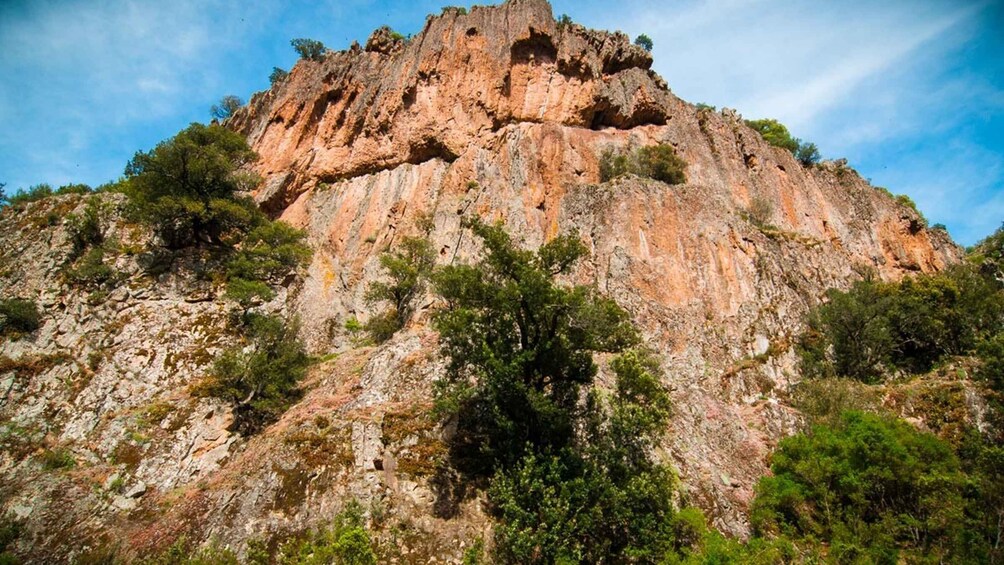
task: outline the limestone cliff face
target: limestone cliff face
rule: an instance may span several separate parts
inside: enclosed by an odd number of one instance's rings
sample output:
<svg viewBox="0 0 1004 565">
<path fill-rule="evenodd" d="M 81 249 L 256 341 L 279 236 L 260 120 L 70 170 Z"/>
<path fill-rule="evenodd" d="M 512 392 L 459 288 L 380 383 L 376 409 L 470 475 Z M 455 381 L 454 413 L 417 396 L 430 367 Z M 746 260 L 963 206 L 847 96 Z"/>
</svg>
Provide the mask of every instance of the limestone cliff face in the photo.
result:
<svg viewBox="0 0 1004 565">
<path fill-rule="evenodd" d="M 744 511 L 774 440 L 791 429 L 797 417 L 783 406 L 785 391 L 798 377 L 791 345 L 805 311 L 820 300 L 826 288 L 846 286 L 867 268 L 893 280 L 907 273 L 935 271 L 958 259 L 960 251 L 942 232 L 927 231 L 917 214 L 876 190 L 840 161 L 806 169 L 785 151 L 768 145 L 732 111 L 704 112 L 674 96 L 650 69 L 651 57 L 622 35 L 557 24 L 544 0 L 516 0 L 497 6 L 429 18 L 424 30 L 409 42 L 391 40 L 385 30 L 378 30 L 365 47 L 329 54 L 322 62 L 300 61 L 285 82 L 257 96 L 230 122 L 262 156 L 256 168 L 267 180 L 258 200 L 286 220 L 308 229 L 317 252 L 298 304 L 308 341 L 317 349 L 345 343 L 344 339 L 323 330 L 372 313 L 362 299 L 367 283 L 380 276 L 376 257 L 410 231 L 418 214 L 432 213 L 436 227 L 432 235 L 444 264 L 476 253 L 459 229 L 461 217 L 472 214 L 503 222 L 531 248 L 560 233 L 577 231 L 591 247 L 592 256 L 576 273 L 577 282 L 594 283 L 629 309 L 663 357 L 679 408 L 667 448 L 693 495 L 727 532 L 745 532 Z M 686 184 L 673 186 L 634 177 L 600 184 L 598 159 L 604 149 L 635 147 L 670 143 L 688 164 Z M 767 229 L 752 225 L 744 212 L 756 198 L 773 204 Z M 412 331 L 426 332 L 420 317 Z"/>
<path fill-rule="evenodd" d="M 379 29 L 365 45 L 297 64 L 286 80 L 259 94 L 226 124 L 244 134 L 261 157 L 255 167 L 266 180 L 256 197 L 267 210 L 308 231 L 315 254 L 303 279 L 283 290 L 265 309 L 300 314 L 303 338 L 314 353 L 341 355 L 310 370 L 304 399 L 275 424 L 250 440 L 227 431 L 231 416 L 225 405 L 192 397 L 187 386 L 204 374 L 214 354 L 229 344 L 220 287 L 180 270 L 150 278 L 130 251 L 148 237 L 115 214 L 111 234 L 124 244 L 113 260 L 123 279 L 111 296 L 96 296 L 64 284 L 57 273 L 70 245 L 60 218 L 84 205 L 76 195 L 51 199 L 0 215 L 1 293 L 36 298 L 43 307 L 43 327 L 31 338 L 2 344 L 5 359 L 44 360 L 27 369 L 0 368 L 3 435 L 1 504 L 28 525 L 18 551 L 39 563 L 64 560 L 110 542 L 134 552 L 162 545 L 183 534 L 194 540 L 216 539 L 241 549 L 247 539 L 297 532 L 324 522 L 351 496 L 366 507 L 390 562 L 458 560 L 464 545 L 487 530 L 479 496 L 463 492 L 432 463 L 443 450 L 443 430 L 428 415 L 432 384 L 443 366 L 427 318 L 436 301 L 427 296 L 411 325 L 381 347 L 357 347 L 342 328 L 350 316 L 365 320 L 377 308 L 363 301 L 366 286 L 381 276 L 378 259 L 401 235 L 414 234 L 419 215 L 431 214 L 440 263 L 466 260 L 479 253 L 459 224 L 469 214 L 500 221 L 529 248 L 557 235 L 576 231 L 593 252 L 571 278 L 595 285 L 627 308 L 662 361 L 676 403 L 672 427 L 660 454 L 678 468 L 687 494 L 726 533 L 746 533 L 745 511 L 774 443 L 798 425 L 798 414 L 785 405 L 788 387 L 799 379 L 792 343 L 805 313 L 829 287 L 846 287 L 868 268 L 889 279 L 940 269 L 959 259 L 961 250 L 942 232 L 926 230 L 921 219 L 838 162 L 807 168 L 761 139 L 733 111 L 705 112 L 675 97 L 650 69 L 651 57 L 623 36 L 557 24 L 544 0 L 514 0 L 430 18 L 422 32 L 406 43 Z M 637 147 L 670 143 L 687 163 L 687 183 L 674 186 L 630 176 L 601 184 L 598 158 L 605 149 Z M 40 468 L 37 455 L 54 447 L 69 449 L 79 464 L 71 471 L 54 473 Z M 757 228 L 745 213 L 755 198 L 771 202 L 771 216 Z"/>
</svg>

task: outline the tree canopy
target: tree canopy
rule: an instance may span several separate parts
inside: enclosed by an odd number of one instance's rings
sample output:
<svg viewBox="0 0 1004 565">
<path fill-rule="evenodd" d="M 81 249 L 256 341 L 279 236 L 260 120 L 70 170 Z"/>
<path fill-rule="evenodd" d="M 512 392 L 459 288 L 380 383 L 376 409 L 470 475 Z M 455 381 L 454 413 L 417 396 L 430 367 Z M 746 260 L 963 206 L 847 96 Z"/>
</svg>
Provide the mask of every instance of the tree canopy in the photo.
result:
<svg viewBox="0 0 1004 565">
<path fill-rule="evenodd" d="M 258 159 L 242 136 L 220 126 L 194 123 L 174 137 L 159 144 L 149 152 L 137 152 L 126 168 L 126 192 L 130 197 L 134 214 L 151 224 L 165 245 L 170 248 L 179 248 L 202 243 L 218 244 L 249 229 L 255 222 L 257 209 L 250 200 L 238 198 L 238 193 L 251 189 L 257 182 L 257 177 L 244 172 L 240 168 Z"/>
</svg>

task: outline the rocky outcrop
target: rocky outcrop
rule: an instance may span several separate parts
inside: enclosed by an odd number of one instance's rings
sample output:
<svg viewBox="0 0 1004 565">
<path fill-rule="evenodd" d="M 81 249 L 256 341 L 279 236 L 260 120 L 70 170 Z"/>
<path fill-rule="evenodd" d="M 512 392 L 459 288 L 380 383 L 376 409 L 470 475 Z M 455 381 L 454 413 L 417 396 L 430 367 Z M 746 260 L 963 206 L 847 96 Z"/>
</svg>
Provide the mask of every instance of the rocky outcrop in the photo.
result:
<svg viewBox="0 0 1004 565">
<path fill-rule="evenodd" d="M 182 536 L 243 547 L 247 540 L 300 532 L 324 522 L 351 497 L 364 503 L 389 562 L 457 561 L 465 544 L 487 531 L 480 497 L 459 485 L 441 465 L 443 430 L 429 416 L 432 383 L 442 371 L 434 333 L 425 324 L 436 300 L 426 296 L 409 326 L 380 348 L 359 347 L 343 326 L 351 316 L 365 321 L 377 308 L 363 300 L 367 285 L 381 277 L 378 258 L 427 215 L 433 219 L 432 239 L 442 264 L 471 259 L 480 251 L 459 226 L 466 215 L 501 221 L 529 248 L 560 234 L 577 232 L 592 252 L 569 278 L 598 287 L 628 310 L 663 363 L 675 404 L 672 428 L 659 455 L 677 467 L 688 498 L 705 509 L 717 528 L 734 535 L 747 533 L 746 510 L 774 443 L 797 427 L 800 416 L 786 405 L 787 391 L 799 378 L 792 343 L 804 315 L 830 287 L 845 287 L 868 270 L 888 279 L 938 270 L 959 259 L 961 251 L 942 231 L 928 231 L 915 212 L 875 189 L 840 162 L 805 168 L 787 152 L 767 145 L 734 111 L 702 111 L 674 96 L 651 70 L 651 56 L 623 36 L 556 22 L 544 0 L 511 0 L 499 6 L 444 11 L 408 41 L 380 28 L 361 46 L 299 63 L 285 80 L 258 94 L 226 124 L 246 135 L 261 158 L 254 167 L 266 180 L 255 196 L 268 211 L 307 231 L 315 254 L 303 280 L 283 289 L 264 309 L 299 314 L 303 338 L 315 355 L 340 354 L 311 368 L 304 399 L 275 424 L 250 440 L 226 430 L 232 416 L 226 406 L 193 396 L 189 388 L 233 338 L 225 329 L 229 305 L 195 257 L 155 277 L 141 266 L 145 234 L 116 215 L 109 235 L 121 244 L 113 257 L 122 282 L 106 297 L 66 285 L 58 273 L 71 247 L 62 218 L 83 205 L 79 196 L 58 197 L 0 214 L 1 293 L 34 298 L 43 306 L 43 326 L 32 338 L 3 343 L 3 357 L 14 360 L 46 359 L 29 370 L 0 373 L 0 425 L 4 426 L 0 502 L 27 525 L 17 550 L 38 562 L 67 561 L 87 550 L 112 543 L 137 553 Z M 600 183 L 599 162 L 602 151 L 659 144 L 670 144 L 687 163 L 687 183 L 673 186 L 632 176 Z M 67 449 L 79 464 L 69 471 L 47 471 L 39 460 L 46 449 Z M 767 216 L 750 220 L 753 201 L 769 202 Z"/>
<path fill-rule="evenodd" d="M 533 121 L 596 129 L 610 126 L 622 128 L 667 122 L 667 102 L 671 97 L 660 78 L 650 71 L 651 55 L 631 43 L 625 35 L 591 31 L 577 25 L 558 26 L 544 0 L 511 1 L 498 7 L 474 7 L 466 15 L 452 9 L 428 20 L 423 31 L 409 41 L 394 40 L 389 29 L 376 30 L 365 47 L 327 54 L 323 61 L 300 61 L 285 80 L 266 93 L 259 93 L 228 124 L 246 135 L 262 156 L 259 168 L 268 181 L 259 199 L 275 211 L 287 206 L 297 194 L 312 186 L 434 159 L 450 161 L 507 125 Z"/>
</svg>

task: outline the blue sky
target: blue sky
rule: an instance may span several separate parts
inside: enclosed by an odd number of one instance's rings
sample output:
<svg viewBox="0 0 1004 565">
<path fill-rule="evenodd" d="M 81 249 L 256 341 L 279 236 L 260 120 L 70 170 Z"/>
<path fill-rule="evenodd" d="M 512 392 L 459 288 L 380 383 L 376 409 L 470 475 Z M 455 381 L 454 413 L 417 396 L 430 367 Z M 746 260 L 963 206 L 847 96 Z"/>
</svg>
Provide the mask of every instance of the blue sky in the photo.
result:
<svg viewBox="0 0 1004 565">
<path fill-rule="evenodd" d="M 590 27 L 648 34 L 654 41 L 655 68 L 678 95 L 690 101 L 737 108 L 746 118 L 776 117 L 798 137 L 816 142 L 826 158 L 844 157 L 873 183 L 912 197 L 932 223 L 944 223 L 958 242 L 969 245 L 1002 225 L 1004 210 L 1004 1 L 854 0 L 835 2 L 786 0 L 616 1 L 554 0 L 554 10 Z M 446 2 L 350 0 L 287 2 L 256 0 L 49 0 L 1 0 L 0 13 L 0 178 L 9 191 L 39 183 L 83 182 L 94 185 L 117 178 L 136 149 L 148 149 L 194 121 L 208 121 L 208 108 L 225 93 L 248 98 L 252 92 L 266 88 L 272 66 L 290 68 L 297 58 L 288 41 L 295 37 L 315 37 L 336 50 L 365 39 L 371 30 L 385 23 L 406 34 L 420 31 L 427 13 L 437 13 Z"/>
</svg>

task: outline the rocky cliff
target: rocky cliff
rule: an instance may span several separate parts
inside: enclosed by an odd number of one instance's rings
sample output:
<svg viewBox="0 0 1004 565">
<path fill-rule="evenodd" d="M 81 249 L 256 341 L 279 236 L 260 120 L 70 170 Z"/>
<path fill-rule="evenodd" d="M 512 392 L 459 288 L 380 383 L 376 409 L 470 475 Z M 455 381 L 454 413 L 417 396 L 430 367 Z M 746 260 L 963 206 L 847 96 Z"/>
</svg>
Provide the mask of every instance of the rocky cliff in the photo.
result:
<svg viewBox="0 0 1004 565">
<path fill-rule="evenodd" d="M 733 535 L 746 534 L 745 512 L 774 442 L 797 427 L 799 415 L 786 405 L 787 390 L 799 378 L 792 343 L 805 313 L 831 287 L 844 287 L 870 269 L 889 279 L 941 269 L 961 256 L 944 232 L 926 230 L 923 220 L 839 162 L 805 168 L 786 151 L 770 146 L 733 111 L 711 112 L 681 101 L 650 68 L 651 56 L 623 36 L 556 22 L 545 0 L 511 0 L 499 6 L 445 11 L 409 41 L 378 29 L 364 46 L 328 54 L 320 61 L 301 60 L 287 78 L 255 97 L 225 124 L 246 136 L 261 158 L 254 167 L 265 179 L 255 198 L 271 213 L 307 231 L 315 254 L 303 280 L 291 283 L 265 309 L 299 313 L 303 338 L 314 353 L 339 355 L 313 367 L 303 400 L 274 425 L 249 440 L 226 430 L 231 417 L 225 405 L 193 397 L 188 388 L 226 344 L 226 305 L 211 278 L 182 274 L 184 264 L 155 277 L 142 270 L 137 250 L 149 236 L 113 214 L 120 285 L 110 295 L 96 296 L 64 284 L 57 273 L 71 245 L 60 217 L 83 206 L 83 196 L 58 196 L 0 216 L 3 257 L 0 292 L 37 298 L 44 310 L 43 327 L 28 339 L 4 343 L 0 382 L 4 449 L 0 463 L 3 507 L 28 525 L 19 548 L 37 560 L 65 559 L 108 543 L 139 552 L 182 536 L 243 546 L 247 539 L 297 532 L 325 521 L 351 497 L 361 501 L 379 530 L 387 561 L 418 562 L 452 560 L 488 526 L 477 493 L 468 493 L 433 463 L 443 451 L 443 431 L 430 415 L 431 385 L 441 370 L 435 334 L 427 326 L 430 296 L 407 328 L 381 347 L 357 347 L 343 324 L 375 314 L 363 298 L 367 285 L 381 276 L 378 257 L 428 213 L 435 223 L 431 236 L 443 264 L 468 259 L 479 252 L 459 227 L 465 215 L 500 221 L 529 248 L 562 233 L 577 232 L 592 252 L 571 278 L 593 285 L 626 307 L 663 363 L 676 408 L 662 455 L 678 469 L 688 498 L 706 511 L 716 527 Z M 599 164 L 603 151 L 669 143 L 686 162 L 687 183 L 672 186 L 631 175 L 600 183 Z M 45 470 L 38 457 L 57 448 L 71 452 L 77 467 L 59 473 Z M 767 217 L 749 220 L 753 202 L 769 202 Z"/>
</svg>

